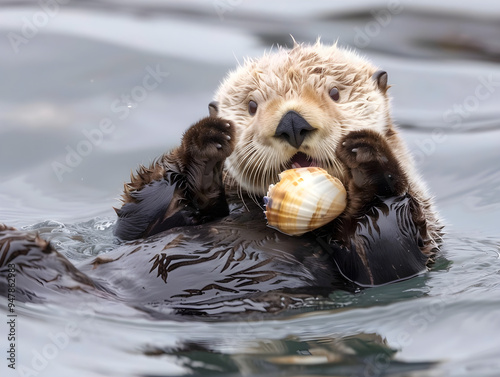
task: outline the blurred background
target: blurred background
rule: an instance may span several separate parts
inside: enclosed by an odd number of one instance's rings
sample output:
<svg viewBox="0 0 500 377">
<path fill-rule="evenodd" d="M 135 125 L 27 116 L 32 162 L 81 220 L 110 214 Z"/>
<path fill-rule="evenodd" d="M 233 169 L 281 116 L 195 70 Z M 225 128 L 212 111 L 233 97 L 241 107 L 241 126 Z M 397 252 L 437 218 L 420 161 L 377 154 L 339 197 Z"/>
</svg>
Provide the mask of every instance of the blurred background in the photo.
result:
<svg viewBox="0 0 500 377">
<path fill-rule="evenodd" d="M 237 332 L 244 342 L 230 341 L 234 324 L 194 325 L 176 333 L 179 323 L 107 325 L 109 318 L 84 327 L 90 335 L 60 353 L 65 355 L 44 369 L 58 376 L 81 367 L 81 375 L 175 375 L 179 374 L 276 375 L 282 373 L 357 375 L 424 375 L 497 376 L 500 342 L 492 336 L 500 331 L 499 295 L 500 129 L 500 3 L 494 0 L 469 2 L 422 0 L 306 1 L 218 0 L 204 1 L 100 0 L 0 0 L 0 221 L 18 227 L 67 230 L 75 234 L 90 232 L 90 243 L 99 240 L 98 232 L 112 225 L 119 195 L 131 171 L 177 145 L 185 129 L 208 113 L 207 106 L 224 75 L 247 57 L 256 57 L 279 46 L 293 46 L 291 34 L 298 42 L 313 43 L 318 39 L 356 49 L 389 74 L 394 115 L 446 222 L 448 234 L 440 261 L 426 277 L 370 290 L 355 296 L 332 297 L 325 310 L 314 316 L 260 322 Z M 46 333 L 59 328 L 42 309 L 25 323 L 24 332 L 32 334 L 24 349 L 41 349 L 47 340 Z M 294 357 L 313 348 L 319 358 L 294 367 Z M 68 253 L 77 250 L 74 236 L 70 248 L 60 239 L 56 245 Z M 423 313 L 420 322 L 401 321 L 416 313 Z M 204 347 L 192 348 L 178 345 L 196 341 Z M 411 334 L 411 343 L 401 341 L 400 334 Z M 103 357 L 112 348 L 112 358 Z"/>
</svg>

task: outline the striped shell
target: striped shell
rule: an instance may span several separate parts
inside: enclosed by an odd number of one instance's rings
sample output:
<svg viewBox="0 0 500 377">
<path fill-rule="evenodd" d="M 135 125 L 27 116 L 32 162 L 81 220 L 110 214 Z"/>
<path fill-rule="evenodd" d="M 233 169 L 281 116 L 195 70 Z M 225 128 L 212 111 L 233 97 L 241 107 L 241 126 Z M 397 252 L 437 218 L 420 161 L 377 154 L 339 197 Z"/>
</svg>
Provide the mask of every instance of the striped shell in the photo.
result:
<svg viewBox="0 0 500 377">
<path fill-rule="evenodd" d="M 279 176 L 280 180 L 277 184 L 269 186 L 268 194 L 264 199 L 266 206 L 265 213 L 269 226 L 289 235 L 294 235 L 298 236 L 329 223 L 343 212 L 346 206 L 346 191 L 340 180 L 329 175 L 324 169 L 317 167 L 306 167 L 283 171 Z"/>
</svg>

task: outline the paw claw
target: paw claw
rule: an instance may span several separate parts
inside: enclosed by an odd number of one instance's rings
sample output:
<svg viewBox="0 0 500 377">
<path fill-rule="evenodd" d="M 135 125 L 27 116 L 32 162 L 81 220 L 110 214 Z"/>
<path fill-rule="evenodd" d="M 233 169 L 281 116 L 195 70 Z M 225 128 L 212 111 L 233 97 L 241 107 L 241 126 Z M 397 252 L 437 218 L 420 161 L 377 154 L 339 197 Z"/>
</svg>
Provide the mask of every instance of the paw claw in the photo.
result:
<svg viewBox="0 0 500 377">
<path fill-rule="evenodd" d="M 183 138 L 183 145 L 186 151 L 192 154 L 198 154 L 203 160 L 222 161 L 230 155 L 234 148 L 234 129 L 231 122 L 218 118 L 208 117 L 201 120 L 188 129 Z"/>
<path fill-rule="evenodd" d="M 358 148 L 353 148 L 352 151 L 352 153 L 357 153 L 358 152 Z"/>
</svg>

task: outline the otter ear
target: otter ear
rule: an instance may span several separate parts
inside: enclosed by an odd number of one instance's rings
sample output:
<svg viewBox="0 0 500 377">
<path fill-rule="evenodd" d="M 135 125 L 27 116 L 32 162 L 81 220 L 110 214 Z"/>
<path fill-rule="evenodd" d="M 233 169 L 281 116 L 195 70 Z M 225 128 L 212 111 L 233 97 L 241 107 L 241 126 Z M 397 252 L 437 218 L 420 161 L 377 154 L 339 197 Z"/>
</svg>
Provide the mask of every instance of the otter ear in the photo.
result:
<svg viewBox="0 0 500 377">
<path fill-rule="evenodd" d="M 218 113 L 218 107 L 219 105 L 217 101 L 213 101 L 208 104 L 209 111 L 209 115 L 212 117 L 217 117 Z"/>
<path fill-rule="evenodd" d="M 372 75 L 372 77 L 377 83 L 379 89 L 384 93 L 387 91 L 388 87 L 388 77 L 387 72 L 380 70 L 379 70 Z"/>
</svg>

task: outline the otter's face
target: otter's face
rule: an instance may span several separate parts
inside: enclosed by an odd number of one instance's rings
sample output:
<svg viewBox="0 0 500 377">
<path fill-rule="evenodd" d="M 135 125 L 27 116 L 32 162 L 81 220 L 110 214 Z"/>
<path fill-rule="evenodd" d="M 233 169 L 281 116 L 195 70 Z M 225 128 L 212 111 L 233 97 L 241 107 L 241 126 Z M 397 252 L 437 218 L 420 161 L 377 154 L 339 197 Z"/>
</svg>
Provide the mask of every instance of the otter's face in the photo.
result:
<svg viewBox="0 0 500 377">
<path fill-rule="evenodd" d="M 291 50 L 281 50 L 274 54 L 265 56 L 257 60 L 247 62 L 229 75 L 221 85 L 216 96 L 217 105 L 212 105 L 212 113 L 232 121 L 236 128 L 236 143 L 235 150 L 226 161 L 227 172 L 241 187 L 256 195 L 265 195 L 269 185 L 276 182 L 281 171 L 294 167 L 319 166 L 343 180 L 345 169 L 336 158 L 336 148 L 341 137 L 353 130 L 368 128 L 384 132 L 390 123 L 387 93 L 387 75 L 353 53 L 334 46 L 326 47 L 319 44 L 312 46 L 297 45 Z"/>
</svg>

